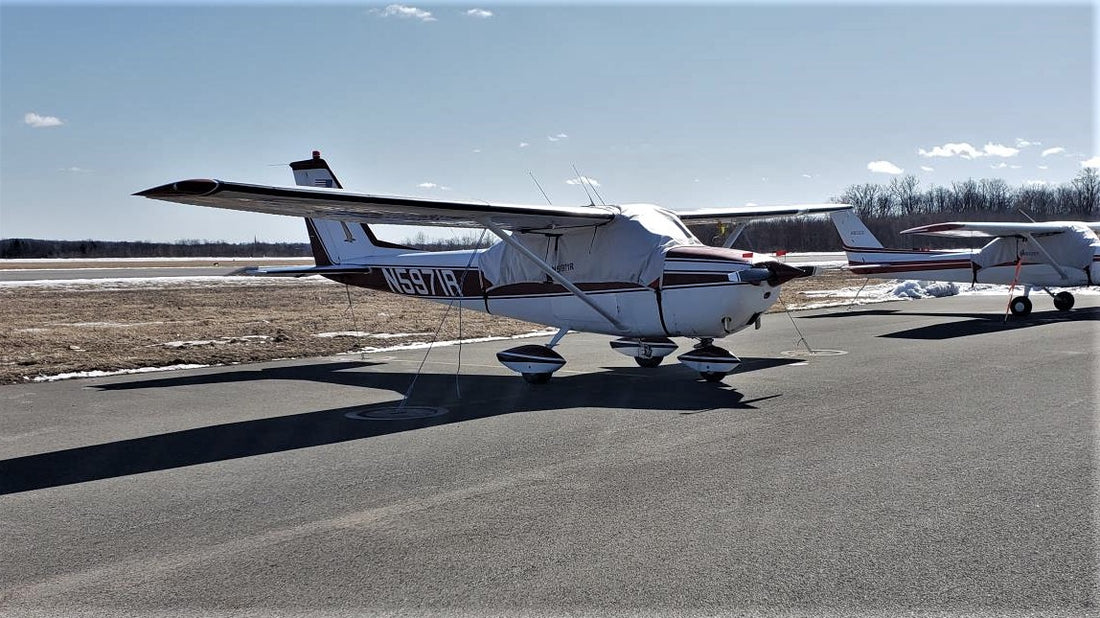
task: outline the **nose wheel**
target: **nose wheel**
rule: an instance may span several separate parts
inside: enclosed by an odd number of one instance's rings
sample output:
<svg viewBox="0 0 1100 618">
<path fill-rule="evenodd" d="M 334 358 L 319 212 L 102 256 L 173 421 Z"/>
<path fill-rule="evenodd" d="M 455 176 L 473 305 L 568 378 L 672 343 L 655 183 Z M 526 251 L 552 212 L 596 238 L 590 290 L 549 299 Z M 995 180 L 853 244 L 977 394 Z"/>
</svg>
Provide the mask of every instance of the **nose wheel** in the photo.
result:
<svg viewBox="0 0 1100 618">
<path fill-rule="evenodd" d="M 1009 308 L 1012 315 L 1022 317 L 1029 315 L 1032 310 L 1032 302 L 1028 297 L 1022 296 L 1018 296 L 1011 299 Z"/>
<path fill-rule="evenodd" d="M 708 382 L 714 383 L 719 382 L 727 375 L 735 370 L 740 364 L 740 359 L 725 349 L 712 345 L 709 340 L 705 340 L 692 350 L 679 356 L 678 360 L 689 367 L 699 372 L 701 377 Z"/>
</svg>

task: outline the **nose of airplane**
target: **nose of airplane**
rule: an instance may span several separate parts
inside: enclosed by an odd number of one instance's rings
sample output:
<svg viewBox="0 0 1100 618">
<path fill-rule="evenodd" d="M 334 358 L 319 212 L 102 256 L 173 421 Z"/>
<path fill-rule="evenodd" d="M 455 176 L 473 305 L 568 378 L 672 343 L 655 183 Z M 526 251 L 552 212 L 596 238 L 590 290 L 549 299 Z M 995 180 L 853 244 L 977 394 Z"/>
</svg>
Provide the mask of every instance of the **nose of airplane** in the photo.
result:
<svg viewBox="0 0 1100 618">
<path fill-rule="evenodd" d="M 760 268 L 768 270 L 769 275 L 766 279 L 767 283 L 772 286 L 778 286 L 791 280 L 797 278 L 811 276 L 815 273 L 814 267 L 810 266 L 802 267 L 798 267 L 775 261 L 756 263 L 751 270 L 755 270 Z"/>
</svg>

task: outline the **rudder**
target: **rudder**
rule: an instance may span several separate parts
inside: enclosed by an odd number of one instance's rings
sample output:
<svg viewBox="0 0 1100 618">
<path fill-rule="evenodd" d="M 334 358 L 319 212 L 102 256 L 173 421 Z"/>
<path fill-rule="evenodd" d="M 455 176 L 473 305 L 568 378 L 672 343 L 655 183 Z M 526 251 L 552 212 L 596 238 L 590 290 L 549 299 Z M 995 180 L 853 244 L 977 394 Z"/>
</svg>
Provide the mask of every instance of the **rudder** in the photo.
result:
<svg viewBox="0 0 1100 618">
<path fill-rule="evenodd" d="M 378 240 L 367 224 L 331 219 L 305 218 L 312 251 L 317 265 L 322 266 L 359 263 L 367 257 L 410 250 L 410 248 Z M 342 189 L 342 186 L 318 150 L 313 152 L 311 158 L 290 163 L 296 185 L 313 187 Z"/>
<path fill-rule="evenodd" d="M 830 212 L 830 216 L 840 236 L 845 249 L 861 249 L 884 248 L 881 243 L 866 226 L 852 209 Z"/>
</svg>

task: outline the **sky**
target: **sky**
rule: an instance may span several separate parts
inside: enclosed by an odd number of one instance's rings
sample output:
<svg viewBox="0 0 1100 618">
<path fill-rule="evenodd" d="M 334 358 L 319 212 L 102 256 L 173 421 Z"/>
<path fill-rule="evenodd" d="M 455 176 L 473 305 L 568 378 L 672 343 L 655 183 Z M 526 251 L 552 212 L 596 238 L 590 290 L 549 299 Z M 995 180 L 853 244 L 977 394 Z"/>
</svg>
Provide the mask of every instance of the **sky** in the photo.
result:
<svg viewBox="0 0 1100 618">
<path fill-rule="evenodd" d="M 165 203 L 131 196 L 136 191 L 185 178 L 211 178 L 263 184 L 293 185 L 288 163 L 320 150 L 347 189 L 372 193 L 533 204 L 546 203 L 531 175 L 556 205 L 588 204 L 576 175 L 592 178 L 608 203 L 648 202 L 674 209 L 826 202 L 850 185 L 914 174 L 924 187 L 972 178 L 1002 178 L 1011 184 L 1066 182 L 1097 159 L 1095 4 L 629 4 L 351 4 L 267 3 L 206 4 L 24 4 L 0 0 L 0 237 L 121 240 L 305 241 L 304 224 L 296 219 Z"/>
</svg>

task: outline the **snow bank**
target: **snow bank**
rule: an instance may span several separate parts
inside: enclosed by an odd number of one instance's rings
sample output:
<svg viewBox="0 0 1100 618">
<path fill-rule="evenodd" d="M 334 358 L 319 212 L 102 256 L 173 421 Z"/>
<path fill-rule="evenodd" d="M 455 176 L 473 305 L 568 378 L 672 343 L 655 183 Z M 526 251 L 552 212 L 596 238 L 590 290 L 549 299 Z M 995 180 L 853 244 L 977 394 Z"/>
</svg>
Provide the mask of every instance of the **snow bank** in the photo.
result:
<svg viewBox="0 0 1100 618">
<path fill-rule="evenodd" d="M 959 286 L 953 282 L 935 282 L 911 280 L 906 280 L 896 285 L 888 294 L 898 298 L 920 299 L 923 298 L 952 296 L 959 294 Z"/>
</svg>

